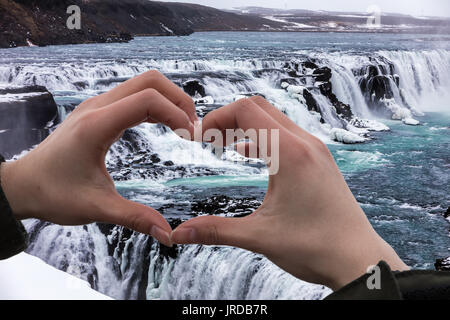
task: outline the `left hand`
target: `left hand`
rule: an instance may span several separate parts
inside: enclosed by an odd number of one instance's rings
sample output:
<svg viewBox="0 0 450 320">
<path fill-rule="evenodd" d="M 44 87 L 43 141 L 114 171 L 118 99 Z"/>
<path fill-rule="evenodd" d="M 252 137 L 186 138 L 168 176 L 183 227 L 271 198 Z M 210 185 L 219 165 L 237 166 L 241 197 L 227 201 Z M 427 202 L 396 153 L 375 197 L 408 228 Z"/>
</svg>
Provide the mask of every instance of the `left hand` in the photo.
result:
<svg viewBox="0 0 450 320">
<path fill-rule="evenodd" d="M 267 193 L 262 205 L 251 215 L 241 218 L 230 218 L 215 216 L 200 216 L 180 224 L 173 232 L 171 238 L 174 243 L 189 244 L 225 245 L 238 247 L 263 254 L 282 269 L 303 280 L 324 285 L 336 290 L 365 273 L 368 268 L 383 260 L 395 271 L 403 271 L 409 269 L 395 252 L 375 231 L 347 185 L 326 145 L 317 138 L 302 129 L 266 100 L 258 96 L 247 99 L 243 99 L 229 105 L 213 111 L 206 115 L 199 130 L 203 132 L 204 139 L 209 142 L 208 130 L 216 130 L 222 134 L 216 136 L 213 142 L 216 146 L 224 146 L 235 141 L 232 139 L 224 139 L 229 131 L 241 130 L 250 141 L 238 144 L 237 151 L 248 157 L 260 157 L 267 161 L 270 173 Z M 252 154 L 252 144 L 257 150 Z"/>
<path fill-rule="evenodd" d="M 171 246 L 170 237 L 171 227 L 157 211 L 147 206 L 129 201 L 119 195 L 105 165 L 105 157 L 111 145 L 120 138 L 124 131 L 143 122 L 160 122 L 175 130 L 181 128 L 193 133 L 193 122 L 197 120 L 194 102 L 183 91 L 158 72 L 150 71 L 120 85 L 111 91 L 83 102 L 70 115 L 50 136 L 35 149 L 19 160 L 3 164 L 1 168 L 1 180 L 4 191 L 14 213 L 18 219 L 35 218 L 63 225 L 80 225 L 95 222 L 111 223 L 121 225 L 143 233 L 150 234 L 166 245 Z"/>
</svg>

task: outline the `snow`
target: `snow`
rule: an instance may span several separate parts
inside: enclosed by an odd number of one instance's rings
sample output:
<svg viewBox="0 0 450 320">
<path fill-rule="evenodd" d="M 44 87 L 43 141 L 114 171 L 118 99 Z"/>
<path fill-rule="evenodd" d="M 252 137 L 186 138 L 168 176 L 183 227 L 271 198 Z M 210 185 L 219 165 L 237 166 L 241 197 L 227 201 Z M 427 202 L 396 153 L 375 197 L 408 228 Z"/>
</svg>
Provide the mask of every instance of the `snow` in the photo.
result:
<svg viewBox="0 0 450 320">
<path fill-rule="evenodd" d="M 366 129 L 369 131 L 374 131 L 378 132 L 385 131 L 389 131 L 390 129 L 389 127 L 384 124 L 380 122 L 375 120 L 355 118 L 350 121 L 350 125 L 354 126 L 357 128 L 361 128 Z"/>
<path fill-rule="evenodd" d="M 338 128 L 332 128 L 329 134 L 331 139 L 335 141 L 340 142 L 347 144 L 352 144 L 365 142 L 367 140 L 366 139 L 354 133 Z"/>
<path fill-rule="evenodd" d="M 84 281 L 48 265 L 38 258 L 25 253 L 21 253 L 7 260 L 0 261 L 0 281 L 1 285 L 0 292 L 0 300 L 110 300 L 112 299 L 92 289 L 88 283 Z"/>
<path fill-rule="evenodd" d="M 205 97 L 194 99 L 194 103 L 197 104 L 214 104 L 214 98 L 210 96 L 205 96 Z"/>
<path fill-rule="evenodd" d="M 289 83 L 285 82 L 281 83 L 281 88 L 285 89 L 289 87 L 290 86 Z"/>
<path fill-rule="evenodd" d="M 401 120 L 404 122 L 403 123 L 407 125 L 409 125 L 416 126 L 420 124 L 420 122 L 419 121 L 412 118 L 405 118 Z"/>
<path fill-rule="evenodd" d="M 364 15 L 357 15 L 345 14 L 341 14 L 343 15 L 339 15 L 337 16 L 342 17 L 357 18 L 366 19 L 370 16 Z"/>
<path fill-rule="evenodd" d="M 274 16 L 264 16 L 264 18 L 272 21 L 284 23 L 288 24 L 288 26 L 283 26 L 286 28 L 288 27 L 300 29 L 307 28 L 315 28 L 314 26 L 310 25 L 303 24 L 295 22 L 291 22 L 283 19 L 280 19 Z M 287 15 L 285 16 L 289 16 L 291 15 Z"/>
<path fill-rule="evenodd" d="M 409 118 L 413 119 L 412 118 L 412 114 L 410 110 L 404 107 L 398 105 L 394 99 L 384 99 L 384 103 L 387 108 L 392 112 L 392 120 L 401 120 Z"/>
<path fill-rule="evenodd" d="M 21 101 L 25 101 L 27 97 L 28 98 L 35 96 L 43 95 L 45 93 L 41 92 L 36 92 L 38 93 L 27 93 L 13 94 L 7 93 L 9 94 L 0 95 L 0 102 L 6 102 Z"/>
<path fill-rule="evenodd" d="M 287 90 L 291 95 L 296 94 L 303 94 L 303 93 L 305 89 L 305 87 L 301 86 L 299 86 L 291 85 L 287 87 Z"/>
<path fill-rule="evenodd" d="M 28 46 L 31 47 L 36 47 L 36 45 L 34 45 L 28 38 L 26 41 Z"/>
<path fill-rule="evenodd" d="M 174 33 L 173 30 L 172 30 L 166 26 L 162 23 L 160 23 L 161 27 L 166 31 L 173 34 Z"/>
</svg>

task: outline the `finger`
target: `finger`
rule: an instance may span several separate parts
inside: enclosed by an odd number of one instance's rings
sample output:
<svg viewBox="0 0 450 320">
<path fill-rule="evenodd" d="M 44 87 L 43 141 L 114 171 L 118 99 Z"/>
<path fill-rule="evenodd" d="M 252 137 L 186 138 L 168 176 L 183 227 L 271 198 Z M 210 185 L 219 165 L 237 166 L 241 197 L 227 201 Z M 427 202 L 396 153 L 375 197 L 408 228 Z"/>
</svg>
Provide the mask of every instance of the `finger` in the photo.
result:
<svg viewBox="0 0 450 320">
<path fill-rule="evenodd" d="M 223 245 L 239 247 L 256 252 L 260 252 L 261 246 L 260 241 L 263 237 L 263 229 L 259 225 L 257 215 L 240 218 L 228 218 L 213 216 L 204 216 L 192 219 L 178 226 L 171 234 L 171 242 L 179 244 L 193 244 L 216 245 Z"/>
<path fill-rule="evenodd" d="M 260 96 L 254 96 L 248 99 L 255 103 L 260 107 L 267 113 L 275 120 L 288 130 L 299 137 L 304 139 L 308 139 L 311 135 L 306 131 L 301 128 L 294 122 L 290 119 L 282 112 L 277 108 L 268 102 L 267 100 Z"/>
<path fill-rule="evenodd" d="M 172 243 L 170 239 L 170 234 L 172 230 L 169 224 L 160 213 L 152 208 L 125 199 L 119 196 L 113 200 L 114 203 L 112 212 L 105 222 L 120 225 L 144 234 L 149 234 L 165 245 L 171 247 Z"/>
<path fill-rule="evenodd" d="M 279 155 L 289 153 L 290 145 L 292 145 L 292 139 L 299 139 L 288 131 L 257 105 L 249 99 L 242 99 L 234 103 L 216 110 L 208 114 L 203 120 L 201 125 L 202 137 L 214 136 L 214 144 L 225 146 L 235 142 L 227 131 L 235 129 L 242 129 L 245 135 L 238 138 L 248 138 L 258 145 L 259 156 L 269 162 L 275 159 L 280 160 Z M 211 130 L 217 130 L 222 134 L 218 136 L 207 133 Z"/>
<path fill-rule="evenodd" d="M 180 88 L 159 72 L 155 70 L 151 70 L 140 75 L 123 83 L 111 90 L 92 99 L 92 106 L 99 107 L 103 107 L 109 105 L 146 89 L 155 89 L 186 113 L 192 122 L 198 121 L 198 118 L 196 114 L 195 105 L 191 97 L 190 97 Z"/>
<path fill-rule="evenodd" d="M 258 148 L 257 144 L 253 142 L 239 142 L 241 143 L 237 143 L 234 147 L 235 151 L 239 153 L 241 155 L 247 158 L 260 158 L 261 156 L 259 155 Z"/>
<path fill-rule="evenodd" d="M 189 136 L 193 135 L 194 127 L 186 114 L 160 93 L 154 89 L 147 89 L 133 95 L 129 96 L 97 111 L 101 113 L 95 128 L 99 133 L 104 134 L 105 138 L 110 139 L 116 137 L 121 131 L 135 126 L 146 121 L 156 121 L 168 126 L 173 130 L 178 130 L 182 129 L 187 132 Z"/>
</svg>

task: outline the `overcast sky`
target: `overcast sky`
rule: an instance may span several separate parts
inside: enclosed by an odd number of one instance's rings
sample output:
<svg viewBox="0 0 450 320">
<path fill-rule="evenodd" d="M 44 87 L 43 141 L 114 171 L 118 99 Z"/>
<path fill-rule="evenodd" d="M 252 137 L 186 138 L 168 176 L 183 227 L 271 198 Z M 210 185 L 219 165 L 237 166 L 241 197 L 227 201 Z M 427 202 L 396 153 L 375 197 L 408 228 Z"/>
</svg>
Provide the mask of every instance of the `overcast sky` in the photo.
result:
<svg viewBox="0 0 450 320">
<path fill-rule="evenodd" d="M 249 0 L 245 1 L 233 0 L 199 0 L 195 1 L 187 0 L 168 0 L 174 2 L 188 2 L 206 5 L 218 8 L 229 8 L 245 6 L 257 6 L 274 8 L 301 9 L 337 11 L 350 11 L 365 12 L 369 6 L 376 5 L 380 7 L 382 11 L 409 14 L 419 16 L 443 16 L 450 17 L 450 0 L 310 0 L 306 1 L 302 0 Z"/>
</svg>

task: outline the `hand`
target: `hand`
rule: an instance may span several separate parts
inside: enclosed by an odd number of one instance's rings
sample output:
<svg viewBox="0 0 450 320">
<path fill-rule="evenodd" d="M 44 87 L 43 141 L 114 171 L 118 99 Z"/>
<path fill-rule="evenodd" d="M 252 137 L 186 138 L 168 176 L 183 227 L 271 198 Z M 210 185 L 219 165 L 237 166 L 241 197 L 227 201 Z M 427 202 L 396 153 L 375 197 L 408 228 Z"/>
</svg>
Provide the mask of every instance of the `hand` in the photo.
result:
<svg viewBox="0 0 450 320">
<path fill-rule="evenodd" d="M 166 245 L 171 245 L 169 237 L 172 228 L 161 215 L 153 209 L 127 200 L 121 197 L 116 190 L 113 181 L 105 168 L 105 156 L 113 143 L 120 138 L 125 129 L 135 126 L 143 122 L 160 122 L 174 129 L 184 129 L 193 132 L 193 122 L 197 120 L 194 103 L 191 98 L 161 74 L 155 71 L 150 71 L 126 82 L 106 93 L 83 102 L 70 115 L 50 136 L 35 149 L 19 160 L 2 165 L 1 177 L 4 190 L 13 211 L 18 219 L 35 218 L 63 225 L 78 225 L 97 222 L 118 224 L 153 236 Z"/>
<path fill-rule="evenodd" d="M 202 130 L 217 129 L 223 132 L 227 129 L 267 129 L 272 130 L 279 129 L 279 171 L 269 178 L 268 190 L 263 204 L 252 215 L 242 218 L 226 218 L 214 216 L 202 216 L 183 223 L 172 233 L 171 239 L 174 243 L 185 244 L 229 245 L 239 247 L 263 254 L 281 268 L 297 277 L 306 281 L 323 284 L 333 289 L 337 289 L 357 278 L 366 272 L 368 267 L 375 265 L 381 260 L 387 261 L 393 270 L 404 270 L 408 269 L 391 247 L 377 235 L 347 185 L 325 144 L 296 125 L 281 112 L 260 97 L 247 98 L 212 112 L 203 119 Z M 243 150 L 247 156 L 251 146 L 247 144 Z"/>
</svg>

